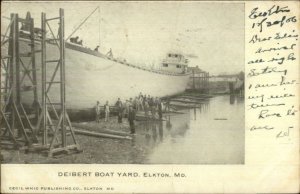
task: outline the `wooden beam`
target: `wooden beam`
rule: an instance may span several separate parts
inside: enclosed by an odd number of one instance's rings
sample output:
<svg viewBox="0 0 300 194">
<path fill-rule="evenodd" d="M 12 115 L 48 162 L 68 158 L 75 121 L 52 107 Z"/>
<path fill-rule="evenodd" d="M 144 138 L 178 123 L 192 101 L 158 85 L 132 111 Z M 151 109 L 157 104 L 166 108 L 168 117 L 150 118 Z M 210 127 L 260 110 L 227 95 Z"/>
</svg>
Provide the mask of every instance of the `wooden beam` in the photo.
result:
<svg viewBox="0 0 300 194">
<path fill-rule="evenodd" d="M 96 137 L 111 138 L 120 139 L 124 139 L 131 140 L 132 138 L 128 136 L 122 136 L 109 134 L 103 133 L 94 132 L 81 130 L 77 129 L 73 129 L 73 131 L 77 134 L 91 136 Z"/>
</svg>

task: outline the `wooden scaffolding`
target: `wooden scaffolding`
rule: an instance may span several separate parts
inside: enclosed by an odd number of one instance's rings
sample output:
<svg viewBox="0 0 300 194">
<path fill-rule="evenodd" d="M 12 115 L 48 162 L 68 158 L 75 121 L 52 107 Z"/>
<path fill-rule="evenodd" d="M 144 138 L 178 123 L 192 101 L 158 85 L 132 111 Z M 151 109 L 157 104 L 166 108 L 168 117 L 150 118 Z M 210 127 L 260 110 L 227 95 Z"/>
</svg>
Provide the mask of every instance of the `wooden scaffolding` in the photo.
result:
<svg viewBox="0 0 300 194">
<path fill-rule="evenodd" d="M 1 108 L 0 113 L 1 119 L 1 127 L 4 127 L 4 131 L 1 135 L 1 145 L 12 145 L 16 148 L 27 148 L 38 141 L 32 122 L 31 118 L 37 118 L 38 114 L 37 82 L 36 75 L 35 53 L 40 51 L 35 50 L 34 41 L 34 23 L 33 19 L 23 19 L 18 17 L 18 14 L 11 14 L 10 22 L 6 30 L 4 36 L 2 34 L 1 47 L 7 46 L 8 53 L 1 53 Z M 20 24 L 23 26 L 28 26 L 29 33 L 27 35 L 30 40 L 30 51 L 26 53 L 22 51 L 19 39 L 20 39 Z M 35 110 L 33 114 L 28 114 L 25 109 L 22 103 L 22 94 L 25 92 L 33 92 L 33 101 L 32 106 Z M 31 80 L 26 85 L 22 85 L 25 79 Z"/>
<path fill-rule="evenodd" d="M 3 36 L 1 43 L 1 47 L 8 42 L 8 55 L 1 54 L 1 69 L 5 76 L 5 81 L 1 82 L 1 110 L 0 114 L 1 128 L 4 126 L 4 131 L 1 135 L 1 144 L 10 144 L 18 148 L 23 147 L 31 150 L 40 149 L 48 151 L 48 156 L 52 156 L 57 153 L 71 153 L 71 151 L 81 152 L 80 147 L 76 140 L 72 126 L 66 110 L 65 71 L 65 48 L 64 25 L 64 12 L 61 8 L 58 17 L 47 19 L 45 13 L 41 13 L 41 37 L 36 37 L 33 18 L 28 13 L 26 19 L 19 18 L 17 14 L 12 14 L 8 28 Z M 31 115 L 26 112 L 22 102 L 22 92 L 24 92 L 22 84 L 26 76 L 31 82 L 31 86 L 26 85 L 26 92 L 31 89 L 33 98 L 32 107 L 35 109 Z M 24 31 L 20 31 L 30 42 L 30 51 L 27 53 L 21 53 L 20 42 L 20 33 L 19 23 L 29 31 L 29 34 L 24 34 Z M 41 52 L 41 82 L 42 100 L 40 104 L 37 90 L 38 84 L 35 54 Z M 51 45 L 55 45 L 59 54 L 57 59 L 47 59 L 47 48 Z M 56 85 L 60 88 L 59 93 L 54 93 L 60 97 L 58 101 L 53 102 L 50 95 L 52 85 Z M 57 36 L 55 36 L 54 31 L 51 25 L 54 21 L 58 22 Z M 36 50 L 35 45 L 35 41 L 41 41 L 41 50 Z M 48 66 L 54 66 L 54 73 L 47 70 Z M 32 123 L 32 118 L 38 118 L 35 127 Z M 42 141 L 39 141 L 37 135 L 42 133 Z M 29 63 L 26 65 L 24 58 L 29 58 Z M 50 31 L 51 38 L 47 38 Z M 9 35 L 6 34 L 10 31 Z"/>
<path fill-rule="evenodd" d="M 66 108 L 65 101 L 66 103 L 65 76 L 65 48 L 64 25 L 64 10 L 60 8 L 59 17 L 51 18 L 47 19 L 45 13 L 42 13 L 41 17 L 42 25 L 41 49 L 42 55 L 41 54 L 42 77 L 42 109 L 38 124 L 38 129 L 41 129 L 43 133 L 42 145 L 48 148 L 48 155 L 51 156 L 56 153 L 65 153 L 69 154 L 73 151 L 77 152 L 81 151 L 79 145 L 76 140 L 75 136 Z M 56 59 L 47 60 L 47 44 L 54 44 L 57 48 L 60 56 Z M 51 89 L 55 83 L 59 85 L 60 90 L 59 94 L 54 94 L 60 96 L 59 101 L 54 103 L 50 95 Z M 50 24 L 55 22 L 53 21 L 58 21 L 58 32 L 56 37 Z M 47 69 L 48 66 L 53 66 L 55 67 L 53 72 L 49 72 Z M 49 140 L 49 129 L 52 134 L 52 138 Z M 47 32 L 50 32 L 51 38 L 47 38 Z M 50 81 L 46 76 L 51 74 Z M 48 107 L 50 107 L 52 111 L 50 115 Z M 55 116 L 53 121 L 51 115 Z"/>
</svg>

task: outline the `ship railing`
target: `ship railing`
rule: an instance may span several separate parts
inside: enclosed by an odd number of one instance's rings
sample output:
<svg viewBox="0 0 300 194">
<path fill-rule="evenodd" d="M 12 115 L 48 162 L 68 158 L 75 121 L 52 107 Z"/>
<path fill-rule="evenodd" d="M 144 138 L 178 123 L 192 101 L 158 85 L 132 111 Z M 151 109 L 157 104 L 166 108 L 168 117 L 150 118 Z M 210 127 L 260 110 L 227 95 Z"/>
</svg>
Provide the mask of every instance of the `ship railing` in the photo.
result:
<svg viewBox="0 0 300 194">
<path fill-rule="evenodd" d="M 66 47 L 72 49 L 85 53 L 90 54 L 96 56 L 103 57 L 105 56 L 97 51 L 95 51 L 90 48 L 84 47 L 82 45 L 74 44 L 76 43 L 66 42 Z"/>
<path fill-rule="evenodd" d="M 109 56 L 106 56 L 98 52 L 86 47 L 81 46 L 83 45 L 78 45 L 70 42 L 66 42 L 66 47 L 68 48 L 82 52 L 96 56 L 108 58 L 107 59 L 126 65 L 135 68 L 159 74 L 161 74 L 173 76 L 182 76 L 183 74 L 174 73 L 166 72 L 155 70 L 153 70 L 148 68 L 142 67 L 125 62 Z M 51 40 L 48 40 L 50 44 L 53 44 Z M 24 33 L 23 36 L 24 34 L 23 38 L 24 36 L 28 35 Z"/>
<path fill-rule="evenodd" d="M 180 76 L 185 75 L 184 73 L 180 74 L 176 73 L 165 72 L 160 70 L 155 70 L 139 66 L 131 64 L 127 62 L 125 62 L 121 60 L 119 60 L 115 58 L 109 56 L 105 56 L 107 59 L 120 63 L 124 65 L 128 65 L 127 66 L 139 69 L 146 71 L 148 71 L 154 73 L 167 75 L 174 76 Z"/>
</svg>

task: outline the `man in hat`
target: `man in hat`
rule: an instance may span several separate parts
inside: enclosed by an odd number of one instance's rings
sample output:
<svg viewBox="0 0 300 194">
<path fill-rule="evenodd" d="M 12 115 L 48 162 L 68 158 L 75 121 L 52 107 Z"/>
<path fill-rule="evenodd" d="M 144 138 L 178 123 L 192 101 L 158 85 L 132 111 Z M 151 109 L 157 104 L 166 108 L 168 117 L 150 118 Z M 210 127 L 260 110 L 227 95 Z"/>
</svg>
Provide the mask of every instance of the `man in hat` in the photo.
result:
<svg viewBox="0 0 300 194">
<path fill-rule="evenodd" d="M 99 44 L 94 50 L 94 51 L 98 51 L 99 47 Z"/>
<path fill-rule="evenodd" d="M 117 110 L 118 114 L 118 123 L 122 123 L 123 111 L 123 105 L 121 100 L 120 99 L 119 97 L 116 103 Z"/>
<path fill-rule="evenodd" d="M 96 119 L 96 123 L 99 123 L 100 121 L 100 114 L 101 112 L 100 103 L 98 100 L 97 103 L 95 107 Z"/>
<path fill-rule="evenodd" d="M 105 121 L 106 123 L 109 119 L 110 107 L 108 101 L 106 101 L 106 104 L 104 106 L 105 117 Z"/>
</svg>

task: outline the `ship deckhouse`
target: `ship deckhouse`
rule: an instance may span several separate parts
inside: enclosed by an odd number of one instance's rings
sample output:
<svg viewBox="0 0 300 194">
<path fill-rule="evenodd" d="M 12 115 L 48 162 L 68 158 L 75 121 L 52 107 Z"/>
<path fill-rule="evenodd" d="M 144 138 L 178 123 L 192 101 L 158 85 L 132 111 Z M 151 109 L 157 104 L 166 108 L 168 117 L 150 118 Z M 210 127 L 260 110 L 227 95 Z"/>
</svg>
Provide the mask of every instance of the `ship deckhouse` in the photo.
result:
<svg viewBox="0 0 300 194">
<path fill-rule="evenodd" d="M 185 58 L 182 54 L 174 53 L 168 53 L 166 57 L 162 62 L 161 70 L 171 72 L 178 73 L 186 73 L 188 64 L 188 59 Z"/>
</svg>

